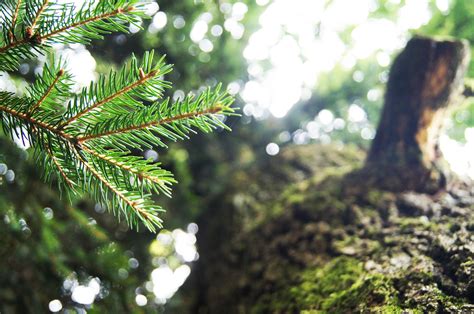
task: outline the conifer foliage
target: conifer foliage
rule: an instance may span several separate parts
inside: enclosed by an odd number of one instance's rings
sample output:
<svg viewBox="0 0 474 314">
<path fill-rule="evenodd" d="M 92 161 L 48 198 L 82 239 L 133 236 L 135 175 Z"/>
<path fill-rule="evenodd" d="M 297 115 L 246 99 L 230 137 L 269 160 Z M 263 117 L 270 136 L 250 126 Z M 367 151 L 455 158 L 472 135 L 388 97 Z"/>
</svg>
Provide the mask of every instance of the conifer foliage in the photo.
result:
<svg viewBox="0 0 474 314">
<path fill-rule="evenodd" d="M 58 182 L 60 189 L 68 194 L 87 193 L 99 202 L 108 206 L 119 218 L 123 217 L 131 226 L 138 227 L 141 222 L 152 232 L 162 225 L 158 214 L 164 210 L 150 199 L 152 191 L 170 196 L 170 185 L 175 182 L 171 173 L 156 163 L 131 154 L 131 149 L 141 149 L 145 147 L 166 147 L 166 142 L 183 139 L 196 130 L 209 132 L 218 127 L 227 128 L 219 118 L 223 115 L 233 115 L 232 97 L 221 91 L 221 86 L 208 90 L 196 97 L 190 96 L 176 102 L 163 98 L 164 90 L 171 85 L 163 78 L 172 68 L 151 51 L 138 58 L 134 56 L 119 70 L 103 75 L 76 94 L 72 93 L 73 78 L 67 71 L 63 60 L 54 59 L 43 67 L 43 71 L 21 96 L 0 90 L 0 119 L 4 132 L 13 137 L 22 138 L 32 146 L 37 162 L 42 165 L 46 180 Z M 2 0 L 0 7 L 0 71 L 16 71 L 23 60 L 34 58 L 38 54 L 48 54 L 53 43 L 71 44 L 76 43 L 87 44 L 111 32 L 126 32 L 131 24 L 139 26 L 140 19 L 146 18 L 144 4 L 140 1 L 109 0 L 87 1 L 78 9 L 72 4 L 60 4 L 46 0 Z"/>
</svg>

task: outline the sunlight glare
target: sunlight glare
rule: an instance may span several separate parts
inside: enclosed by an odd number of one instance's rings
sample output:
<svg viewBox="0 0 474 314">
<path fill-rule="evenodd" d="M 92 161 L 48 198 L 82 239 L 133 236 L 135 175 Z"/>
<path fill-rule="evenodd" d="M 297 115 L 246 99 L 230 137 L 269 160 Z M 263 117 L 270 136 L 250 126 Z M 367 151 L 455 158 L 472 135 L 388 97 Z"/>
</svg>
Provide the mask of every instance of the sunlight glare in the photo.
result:
<svg viewBox="0 0 474 314">
<path fill-rule="evenodd" d="M 323 0 L 276 0 L 272 1 L 256 1 L 260 5 L 268 5 L 259 18 L 260 28 L 251 34 L 243 54 L 248 63 L 248 73 L 252 77 L 240 94 L 246 102 L 254 105 L 253 116 L 259 120 L 267 112 L 278 118 L 284 117 L 294 105 L 308 96 L 307 90 L 315 89 L 320 74 L 330 72 L 339 62 L 347 69 L 351 69 L 359 59 L 363 59 L 376 54 L 376 59 L 380 66 L 387 67 L 390 63 L 392 53 L 404 45 L 408 37 L 408 30 L 426 23 L 432 15 L 427 0 L 407 0 L 400 12 L 393 20 L 371 17 L 370 13 L 378 8 L 378 1 L 370 0 L 351 1 L 337 0 L 328 3 Z M 343 42 L 340 32 L 351 30 L 353 26 L 349 42 Z M 353 78 L 358 82 L 364 80 L 360 74 Z M 441 0 L 439 6 L 445 7 Z M 233 9 L 228 7 L 229 13 Z"/>
</svg>

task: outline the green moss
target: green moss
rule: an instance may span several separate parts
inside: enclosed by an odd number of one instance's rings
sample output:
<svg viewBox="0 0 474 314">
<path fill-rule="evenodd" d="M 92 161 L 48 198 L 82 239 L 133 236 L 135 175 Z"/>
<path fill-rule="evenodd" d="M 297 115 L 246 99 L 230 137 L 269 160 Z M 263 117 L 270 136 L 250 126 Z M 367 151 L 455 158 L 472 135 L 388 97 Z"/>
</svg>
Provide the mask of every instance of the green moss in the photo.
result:
<svg viewBox="0 0 474 314">
<path fill-rule="evenodd" d="M 366 273 L 361 262 L 355 259 L 346 257 L 340 257 L 335 259 L 325 266 L 314 270 L 305 271 L 301 277 L 303 282 L 290 290 L 291 293 L 301 310 L 314 310 L 331 313 L 341 313 L 367 310 L 374 306 L 395 306 L 397 302 L 391 280 L 381 275 L 370 275 Z"/>
<path fill-rule="evenodd" d="M 324 267 L 306 271 L 301 275 L 302 283 L 290 289 L 290 292 L 298 305 L 304 308 L 315 308 L 317 309 L 326 307 L 323 303 L 330 301 L 329 296 L 345 291 L 354 284 L 362 274 L 362 265 L 356 260 L 349 258 L 342 257 L 334 260 Z"/>
<path fill-rule="evenodd" d="M 423 311 L 415 309 L 404 309 L 396 305 L 382 305 L 384 306 L 379 306 L 371 308 L 370 311 L 372 313 L 397 314 L 419 314 L 423 313 Z"/>
<path fill-rule="evenodd" d="M 431 227 L 435 227 L 435 224 L 432 223 L 424 217 L 399 217 L 395 220 L 399 226 L 400 230 L 404 231 L 408 231 L 413 230 L 420 227 L 424 228 L 426 230 L 431 230 Z"/>
<path fill-rule="evenodd" d="M 402 313 L 402 308 L 398 306 L 397 294 L 391 279 L 379 274 L 368 274 L 363 267 L 363 263 L 356 259 L 342 256 L 334 259 L 324 266 L 304 271 L 299 277 L 296 284 L 284 292 L 275 293 L 272 300 L 268 295 L 261 299 L 260 305 L 255 306 L 253 311 L 257 313 L 266 312 L 293 312 L 298 311 L 302 313 L 336 313 L 373 312 L 377 309 L 385 313 Z"/>
<path fill-rule="evenodd" d="M 376 188 L 370 188 L 372 189 L 368 190 L 366 194 L 364 195 L 368 203 L 374 206 L 376 206 L 382 203 L 388 199 L 389 199 L 392 194 L 388 192 L 375 189 Z"/>
<path fill-rule="evenodd" d="M 309 178 L 289 184 L 282 188 L 280 194 L 275 196 L 273 200 L 266 199 L 263 201 L 248 194 L 242 195 L 245 199 L 247 210 L 251 208 L 253 214 L 245 224 L 246 230 L 251 230 L 265 223 L 272 218 L 276 217 L 288 211 L 288 209 L 297 207 L 304 208 L 308 207 L 309 212 L 322 212 L 327 213 L 327 208 L 330 207 L 334 217 L 338 217 L 340 212 L 347 206 L 340 195 L 341 180 L 353 167 L 349 167 L 328 167 L 323 169 Z M 318 206 L 314 207 L 315 203 Z"/>
<path fill-rule="evenodd" d="M 250 231 L 264 224 L 273 218 L 287 212 L 289 208 L 300 206 L 307 207 L 312 204 L 316 204 L 323 210 L 329 205 L 344 208 L 345 204 L 341 201 L 341 182 L 344 176 L 355 168 L 360 167 L 364 157 L 364 153 L 353 146 L 343 150 L 331 145 L 301 145 L 282 150 L 278 155 L 235 174 L 234 185 L 230 190 L 238 191 L 231 200 L 242 220 L 242 228 L 246 231 Z"/>
<path fill-rule="evenodd" d="M 385 313 L 468 312 L 472 306 L 462 293 L 472 288 L 471 277 L 474 272 L 474 262 L 466 257 L 464 251 L 455 255 L 444 253 L 448 249 L 442 239 L 458 239 L 462 242 L 465 236 L 465 223 L 467 231 L 472 231 L 474 223 L 460 222 L 460 217 L 450 216 L 438 217 L 439 211 L 434 205 L 424 216 L 414 217 L 399 203 L 399 194 L 380 190 L 367 183 L 359 176 L 350 177 L 347 173 L 354 166 L 343 168 L 328 163 L 316 170 L 305 164 L 307 157 L 314 156 L 313 151 L 307 151 L 308 155 L 295 161 L 287 154 L 283 156 L 294 172 L 288 172 L 286 167 L 281 171 L 285 180 L 278 181 L 281 176 L 266 179 L 265 184 L 256 184 L 254 193 L 241 193 L 242 197 L 253 200 L 240 207 L 244 213 L 249 209 L 256 210 L 249 216 L 249 223 L 245 225 L 259 226 L 251 231 L 248 242 L 239 247 L 242 252 L 251 246 L 255 251 L 252 261 L 243 260 L 246 269 L 252 269 L 238 289 L 245 295 L 237 301 L 243 312 L 265 313 Z M 420 202 L 427 198 L 420 194 Z M 235 293 L 229 293 L 230 298 L 235 298 Z M 368 260 L 367 270 L 363 267 Z M 242 185 L 252 187 L 243 181 Z M 286 164 L 280 161 L 276 165 Z M 254 267 L 258 258 L 258 267 Z"/>
</svg>

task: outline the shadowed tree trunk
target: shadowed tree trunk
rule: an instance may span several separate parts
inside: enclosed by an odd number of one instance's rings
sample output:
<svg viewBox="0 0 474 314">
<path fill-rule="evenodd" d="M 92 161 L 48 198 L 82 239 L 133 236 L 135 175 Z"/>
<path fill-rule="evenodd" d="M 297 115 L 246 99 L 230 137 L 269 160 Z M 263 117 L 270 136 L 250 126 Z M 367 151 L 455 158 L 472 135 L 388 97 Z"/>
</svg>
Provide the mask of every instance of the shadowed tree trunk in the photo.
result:
<svg viewBox="0 0 474 314">
<path fill-rule="evenodd" d="M 259 160 L 247 168 L 235 171 L 231 184 L 223 194 L 209 205 L 209 211 L 198 221 L 200 228 L 198 239 L 200 259 L 187 284 L 195 294 L 189 301 L 189 312 L 197 313 L 322 313 L 474 313 L 474 186 L 457 180 L 447 186 L 449 172 L 443 167 L 438 141 L 447 110 L 459 100 L 463 91 L 463 79 L 469 59 L 468 45 L 463 41 L 443 40 L 416 37 L 408 42 L 407 46 L 394 61 L 388 82 L 385 103 L 377 135 L 363 165 L 364 154 L 347 147 L 342 150 L 326 145 L 288 146 L 275 157 Z"/>
<path fill-rule="evenodd" d="M 435 192 L 445 187 L 450 173 L 443 164 L 442 158 L 439 148 L 439 139 L 446 113 L 450 106 L 456 103 L 462 95 L 464 85 L 463 81 L 469 61 L 470 48 L 466 41 L 445 40 L 417 37 L 409 41 L 405 49 L 395 60 L 390 72 L 385 99 L 385 103 L 377 133 L 367 159 L 367 167 L 374 169 L 376 179 L 374 183 L 379 186 L 393 190 L 414 190 L 426 192 Z"/>
</svg>

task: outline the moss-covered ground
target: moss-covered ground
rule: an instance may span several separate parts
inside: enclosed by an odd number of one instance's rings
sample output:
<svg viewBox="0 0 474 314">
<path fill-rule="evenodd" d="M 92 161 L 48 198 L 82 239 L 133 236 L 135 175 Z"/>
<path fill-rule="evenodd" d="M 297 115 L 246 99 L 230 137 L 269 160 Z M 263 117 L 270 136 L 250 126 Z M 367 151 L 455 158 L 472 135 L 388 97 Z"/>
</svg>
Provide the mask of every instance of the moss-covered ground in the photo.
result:
<svg viewBox="0 0 474 314">
<path fill-rule="evenodd" d="M 474 190 L 467 185 L 459 184 L 435 195 L 420 194 L 412 192 L 394 193 L 379 190 L 365 184 L 364 178 L 347 175 L 362 164 L 363 154 L 355 150 L 341 151 L 334 147 L 313 145 L 286 149 L 278 157 L 265 163 L 265 169 L 258 163 L 255 170 L 238 172 L 223 214 L 231 215 L 234 233 L 225 236 L 211 251 L 202 250 L 202 255 L 207 254 L 201 267 L 206 267 L 200 285 L 201 291 L 205 291 L 198 300 L 198 307 L 211 312 L 260 313 L 352 313 L 356 312 L 391 313 L 474 313 Z"/>
</svg>

